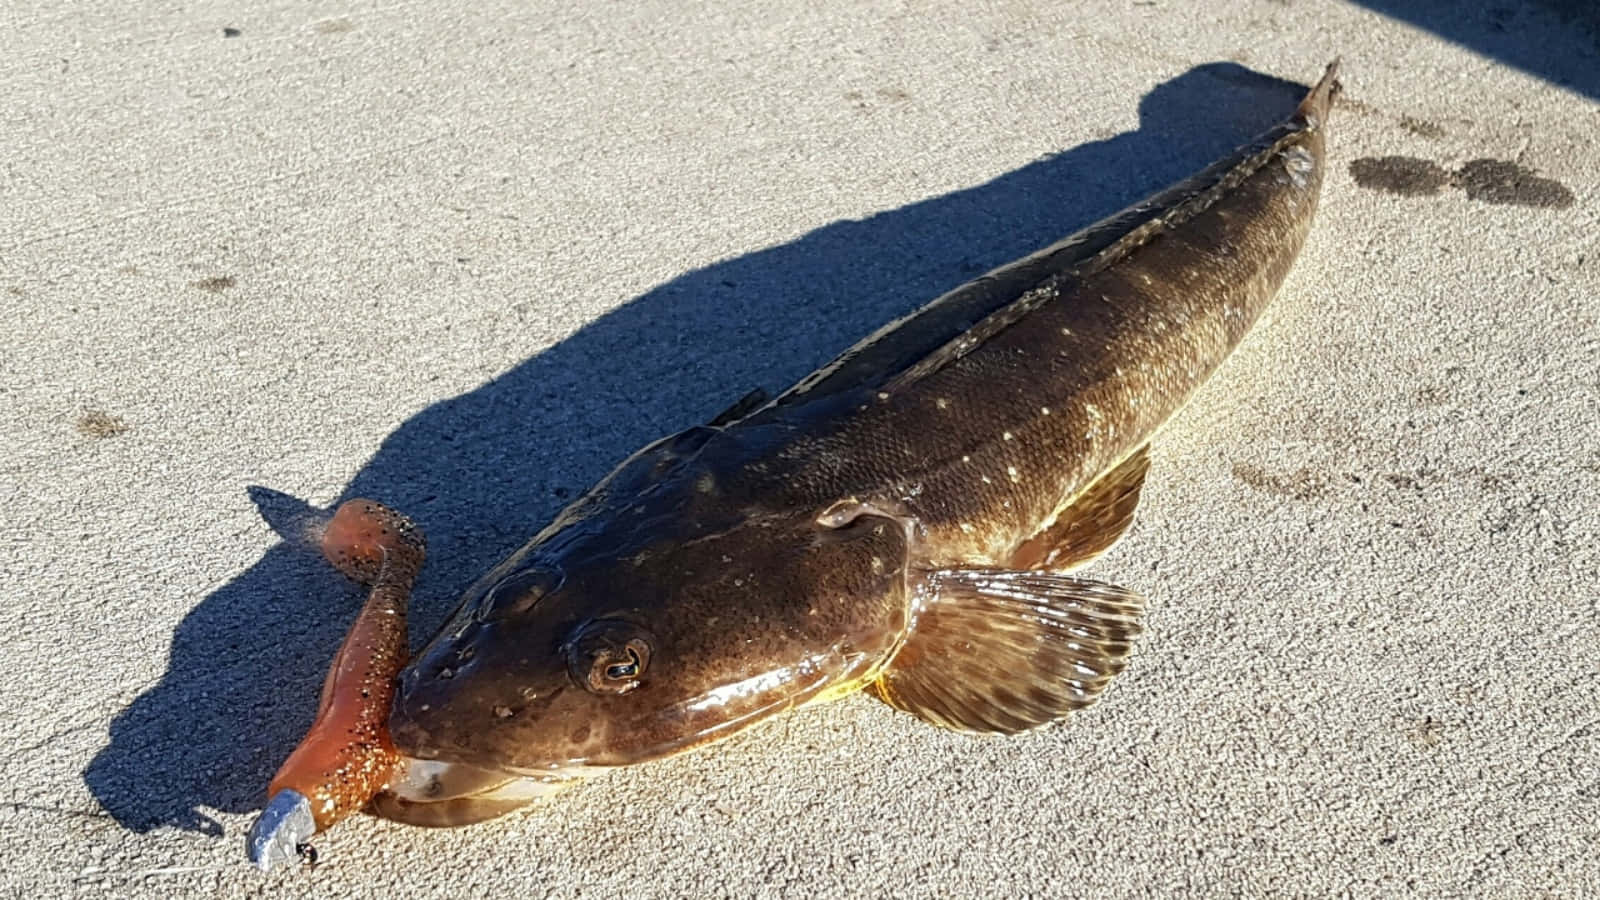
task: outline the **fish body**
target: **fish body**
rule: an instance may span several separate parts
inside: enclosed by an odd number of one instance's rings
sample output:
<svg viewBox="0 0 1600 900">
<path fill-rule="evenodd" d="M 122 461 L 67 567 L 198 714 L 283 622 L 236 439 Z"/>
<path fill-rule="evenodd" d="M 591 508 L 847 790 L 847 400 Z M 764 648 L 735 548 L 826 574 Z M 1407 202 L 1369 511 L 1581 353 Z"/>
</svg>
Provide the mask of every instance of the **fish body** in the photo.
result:
<svg viewBox="0 0 1600 900">
<path fill-rule="evenodd" d="M 720 417 L 640 450 L 468 591 L 457 611 L 403 675 L 389 726 L 409 768 L 406 780 L 375 804 L 380 814 L 420 824 L 456 825 L 493 815 L 608 768 L 656 759 L 719 739 L 781 712 L 863 689 L 934 724 L 966 731 L 1009 733 L 1043 725 L 1090 703 L 1125 663 L 1144 602 L 1131 590 L 1066 574 L 1108 548 L 1132 522 L 1152 437 L 1233 350 L 1275 294 L 1306 239 L 1324 175 L 1326 120 L 1338 86 L 1332 66 L 1290 119 L 1205 171 L 1097 225 L 951 292 L 879 332 L 775 399 L 748 398 Z"/>
</svg>

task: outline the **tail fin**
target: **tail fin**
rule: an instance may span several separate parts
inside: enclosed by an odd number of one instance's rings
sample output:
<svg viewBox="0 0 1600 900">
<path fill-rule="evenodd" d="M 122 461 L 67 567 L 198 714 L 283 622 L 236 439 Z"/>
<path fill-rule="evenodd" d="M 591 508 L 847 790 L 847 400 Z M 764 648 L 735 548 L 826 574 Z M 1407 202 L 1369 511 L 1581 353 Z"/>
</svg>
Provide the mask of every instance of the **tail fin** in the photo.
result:
<svg viewBox="0 0 1600 900">
<path fill-rule="evenodd" d="M 1296 115 L 1306 121 L 1311 128 L 1318 128 L 1326 121 L 1328 113 L 1333 101 L 1343 89 L 1337 77 L 1340 62 L 1337 58 L 1327 66 L 1323 75 L 1297 108 Z"/>
</svg>

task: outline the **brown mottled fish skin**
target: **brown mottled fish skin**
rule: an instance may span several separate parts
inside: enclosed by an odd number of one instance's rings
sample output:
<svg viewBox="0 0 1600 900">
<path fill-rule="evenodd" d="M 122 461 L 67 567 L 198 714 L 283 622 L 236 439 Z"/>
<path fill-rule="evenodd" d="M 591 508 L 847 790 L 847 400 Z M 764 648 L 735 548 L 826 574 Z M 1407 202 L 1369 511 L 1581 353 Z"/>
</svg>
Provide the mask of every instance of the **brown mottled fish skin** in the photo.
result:
<svg viewBox="0 0 1600 900">
<path fill-rule="evenodd" d="M 751 403 L 638 452 L 468 592 L 457 612 L 405 673 L 390 727 L 408 757 L 499 773 L 564 778 L 661 757 L 718 739 L 789 708 L 869 687 L 883 699 L 936 724 L 971 731 L 1014 732 L 1055 720 L 1091 702 L 1127 659 L 1142 602 L 1132 591 L 1060 574 L 1108 547 L 1131 521 L 1151 438 L 1234 349 L 1274 295 L 1306 239 L 1325 170 L 1324 126 L 1337 85 L 1334 65 L 1289 120 L 1209 169 L 1079 234 L 958 289 L 878 333 L 778 398 L 751 410 Z M 472 821 L 470 797 L 462 808 L 429 824 Z"/>
<path fill-rule="evenodd" d="M 1232 352 L 1274 296 L 1307 238 L 1325 170 L 1325 117 L 1337 82 L 1327 81 L 1283 124 L 1201 173 L 1105 222 L 974 284 L 972 309 L 988 315 L 907 370 L 857 374 L 863 359 L 790 392 L 751 422 L 778 419 L 836 387 L 850 394 L 851 411 L 801 433 L 763 471 L 750 471 L 741 489 L 755 496 L 785 495 L 790 502 L 822 504 L 842 494 L 899 504 L 921 524 L 924 565 L 1002 565 L 1057 509 L 1150 439 Z M 1011 269 L 1031 265 L 1045 273 L 1013 279 Z M 1013 300 L 989 313 L 985 300 Z M 1004 288 L 985 292 L 986 281 Z"/>
</svg>

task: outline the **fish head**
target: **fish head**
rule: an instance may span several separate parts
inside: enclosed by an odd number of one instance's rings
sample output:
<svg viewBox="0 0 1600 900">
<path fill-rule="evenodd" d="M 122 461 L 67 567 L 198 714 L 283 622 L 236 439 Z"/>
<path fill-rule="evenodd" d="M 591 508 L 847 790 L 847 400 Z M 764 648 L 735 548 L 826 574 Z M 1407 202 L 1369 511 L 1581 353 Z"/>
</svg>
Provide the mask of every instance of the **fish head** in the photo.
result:
<svg viewBox="0 0 1600 900">
<path fill-rule="evenodd" d="M 911 589 L 907 561 L 908 528 L 893 516 L 822 517 L 814 510 L 694 509 L 648 500 L 627 506 L 630 514 L 580 515 L 558 523 L 480 582 L 402 677 L 390 731 L 402 754 L 528 777 L 566 777 L 666 756 L 719 739 L 801 703 L 853 689 L 889 657 L 906 631 Z"/>
</svg>

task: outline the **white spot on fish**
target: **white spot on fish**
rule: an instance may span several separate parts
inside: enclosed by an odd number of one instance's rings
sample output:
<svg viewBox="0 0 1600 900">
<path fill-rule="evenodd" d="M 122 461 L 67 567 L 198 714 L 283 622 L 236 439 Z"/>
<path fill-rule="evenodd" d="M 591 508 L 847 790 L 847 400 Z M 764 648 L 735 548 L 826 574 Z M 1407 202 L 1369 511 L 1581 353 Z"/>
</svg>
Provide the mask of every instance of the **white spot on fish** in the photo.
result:
<svg viewBox="0 0 1600 900">
<path fill-rule="evenodd" d="M 936 405 L 938 409 L 943 410 L 949 408 L 949 402 L 948 398 L 936 398 Z"/>
<path fill-rule="evenodd" d="M 1013 482 L 1020 482 L 1020 477 L 1018 469 L 1014 466 L 1008 466 L 1007 471 L 1008 475 Z"/>
<path fill-rule="evenodd" d="M 1062 327 L 1060 330 L 1063 335 L 1071 337 L 1073 333 L 1071 329 L 1067 327 Z"/>
<path fill-rule="evenodd" d="M 696 490 L 701 493 L 711 493 L 715 487 L 715 482 L 713 476 L 709 473 L 703 473 L 696 479 L 695 486 Z"/>
<path fill-rule="evenodd" d="M 1085 404 L 1085 411 L 1091 418 L 1097 421 L 1102 418 L 1102 414 L 1098 407 L 1094 404 Z"/>
<path fill-rule="evenodd" d="M 1049 407 L 1045 406 L 1040 408 L 1041 415 L 1047 416 L 1051 414 L 1051 410 Z"/>
<path fill-rule="evenodd" d="M 1010 441 L 1014 440 L 1014 436 L 1012 432 L 1008 431 L 1004 431 L 1002 436 L 1004 441 Z"/>
<path fill-rule="evenodd" d="M 1283 155 L 1285 168 L 1288 173 L 1293 184 L 1297 187 L 1305 187 L 1314 168 L 1314 161 L 1310 153 L 1304 147 L 1294 146 L 1285 151 Z"/>
<path fill-rule="evenodd" d="M 886 392 L 881 392 L 881 391 L 877 393 L 877 398 L 881 401 L 888 400 L 890 395 Z"/>
<path fill-rule="evenodd" d="M 971 459 L 969 455 L 962 455 L 962 463 L 970 463 Z"/>
<path fill-rule="evenodd" d="M 992 482 L 988 476 L 984 475 L 985 476 L 980 476 L 981 481 L 985 484 L 991 484 Z"/>
<path fill-rule="evenodd" d="M 972 525 L 968 523 L 962 522 L 959 526 L 963 532 L 968 534 L 973 533 L 974 529 Z"/>
</svg>

